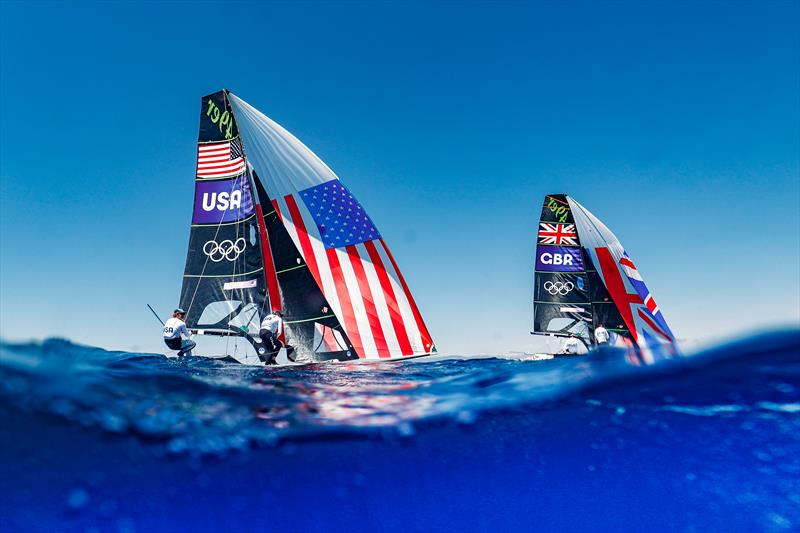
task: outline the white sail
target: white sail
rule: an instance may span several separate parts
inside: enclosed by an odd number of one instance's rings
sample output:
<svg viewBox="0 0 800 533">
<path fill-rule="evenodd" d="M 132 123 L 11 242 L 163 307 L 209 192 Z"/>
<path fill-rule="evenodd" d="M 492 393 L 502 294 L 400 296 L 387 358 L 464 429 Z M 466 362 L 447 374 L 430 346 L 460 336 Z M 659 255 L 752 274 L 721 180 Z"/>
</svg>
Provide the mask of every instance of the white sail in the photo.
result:
<svg viewBox="0 0 800 533">
<path fill-rule="evenodd" d="M 571 197 L 567 197 L 580 239 L 581 244 L 591 260 L 629 329 L 634 341 L 640 346 L 648 348 L 650 352 L 661 343 L 673 344 L 675 340 L 671 331 L 631 258 L 625 251 L 620 241 L 608 227 L 582 205 Z"/>
<path fill-rule="evenodd" d="M 396 358 L 429 354 L 436 349 L 406 282 L 378 229 L 359 202 L 325 163 L 288 131 L 235 95 L 229 94 L 248 161 L 263 184 L 275 210 L 319 288 L 345 331 L 354 351 L 362 358 Z"/>
</svg>

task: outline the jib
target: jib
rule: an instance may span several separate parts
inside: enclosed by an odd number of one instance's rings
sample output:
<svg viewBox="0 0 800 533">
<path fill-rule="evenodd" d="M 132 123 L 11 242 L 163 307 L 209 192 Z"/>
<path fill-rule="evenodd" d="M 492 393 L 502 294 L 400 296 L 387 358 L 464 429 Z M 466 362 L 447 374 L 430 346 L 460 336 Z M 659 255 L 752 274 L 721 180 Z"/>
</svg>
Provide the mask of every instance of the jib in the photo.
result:
<svg viewBox="0 0 800 533">
<path fill-rule="evenodd" d="M 550 253 L 546 252 L 541 255 L 540 259 L 543 264 L 562 265 L 573 265 L 573 259 L 572 255 L 568 254 Z"/>
<path fill-rule="evenodd" d="M 202 206 L 204 211 L 213 211 L 211 210 L 224 211 L 230 209 L 237 209 L 241 208 L 241 190 L 235 190 L 230 193 L 226 192 L 215 193 L 217 192 L 205 193 L 203 195 Z"/>
</svg>

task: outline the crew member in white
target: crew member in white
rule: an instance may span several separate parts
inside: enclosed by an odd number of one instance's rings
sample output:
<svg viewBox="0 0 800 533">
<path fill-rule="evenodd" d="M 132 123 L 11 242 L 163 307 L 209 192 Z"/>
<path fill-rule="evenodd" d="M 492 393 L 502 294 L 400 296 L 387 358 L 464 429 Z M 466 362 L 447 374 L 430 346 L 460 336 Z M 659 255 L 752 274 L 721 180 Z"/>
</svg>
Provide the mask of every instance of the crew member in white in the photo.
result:
<svg viewBox="0 0 800 533">
<path fill-rule="evenodd" d="M 273 310 L 270 314 L 265 317 L 261 323 L 260 327 L 259 336 L 263 342 L 266 352 L 266 358 L 265 362 L 268 366 L 276 364 L 276 360 L 278 353 L 283 345 L 280 338 L 284 331 L 282 315 L 281 311 L 277 310 Z"/>
<path fill-rule="evenodd" d="M 191 356 L 191 350 L 197 345 L 191 338 L 191 334 L 186 327 L 184 320 L 186 314 L 183 309 L 177 308 L 173 313 L 172 318 L 168 319 L 164 325 L 163 334 L 165 343 L 171 350 L 178 350 L 178 356 Z M 187 337 L 184 340 L 183 336 Z"/>
<path fill-rule="evenodd" d="M 570 335 L 564 342 L 562 352 L 565 354 L 574 355 L 578 353 L 579 343 L 578 339 L 574 336 Z"/>
<path fill-rule="evenodd" d="M 598 345 L 602 344 L 606 344 L 609 342 L 610 336 L 609 332 L 601 325 L 595 328 L 595 340 Z"/>
</svg>

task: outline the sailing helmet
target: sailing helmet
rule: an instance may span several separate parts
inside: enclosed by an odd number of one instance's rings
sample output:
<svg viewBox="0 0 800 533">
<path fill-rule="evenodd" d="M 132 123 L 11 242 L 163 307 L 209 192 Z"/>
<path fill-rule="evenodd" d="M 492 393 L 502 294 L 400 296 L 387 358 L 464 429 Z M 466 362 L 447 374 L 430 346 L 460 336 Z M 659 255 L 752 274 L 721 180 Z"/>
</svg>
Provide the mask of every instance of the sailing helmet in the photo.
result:
<svg viewBox="0 0 800 533">
<path fill-rule="evenodd" d="M 283 314 L 280 310 L 274 309 L 276 310 L 272 310 L 272 314 L 275 315 L 282 317 L 283 315 Z"/>
<path fill-rule="evenodd" d="M 185 315 L 187 313 L 181 308 L 177 308 L 174 310 L 174 314 L 181 314 Z"/>
</svg>

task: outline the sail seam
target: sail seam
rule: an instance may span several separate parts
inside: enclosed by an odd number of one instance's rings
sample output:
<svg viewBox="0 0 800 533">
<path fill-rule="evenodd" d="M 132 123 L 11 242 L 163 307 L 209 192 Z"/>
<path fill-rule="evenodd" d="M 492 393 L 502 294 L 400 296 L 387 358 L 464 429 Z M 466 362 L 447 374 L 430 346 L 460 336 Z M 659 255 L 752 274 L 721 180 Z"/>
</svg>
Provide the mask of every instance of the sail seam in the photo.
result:
<svg viewBox="0 0 800 533">
<path fill-rule="evenodd" d="M 205 182 L 208 181 L 222 181 L 234 178 L 240 177 L 246 174 L 246 170 L 235 174 L 227 174 L 223 176 L 217 176 L 208 178 L 196 176 L 196 180 Z"/>
<path fill-rule="evenodd" d="M 237 139 L 241 136 L 240 135 L 236 135 L 236 136 L 229 139 L 226 139 L 222 141 L 219 140 L 215 141 L 198 141 L 198 144 L 217 144 L 228 141 L 232 141 Z"/>
<path fill-rule="evenodd" d="M 581 301 L 577 302 L 570 302 L 569 305 L 576 304 L 588 304 L 611 305 L 617 305 L 612 301 Z M 566 304 L 566 302 L 551 301 L 534 300 L 534 303 L 541 303 L 558 305 L 563 303 Z"/>
<path fill-rule="evenodd" d="M 281 270 L 282 271 L 277 271 L 276 274 L 279 274 L 298 269 L 305 267 L 307 267 L 307 265 L 305 264 L 301 264 L 303 265 L 300 265 Z"/>
<path fill-rule="evenodd" d="M 217 224 L 213 223 L 207 224 L 191 224 L 190 228 L 191 227 L 213 227 L 222 226 L 235 225 L 243 223 L 250 220 L 250 219 L 256 217 L 255 212 L 254 214 L 246 218 L 237 221 L 226 223 L 221 223 Z"/>
<path fill-rule="evenodd" d="M 326 318 L 334 317 L 335 319 L 335 314 L 329 314 L 327 315 L 321 316 L 307 319 L 291 321 L 284 321 L 285 324 L 293 324 L 307 322 L 314 321 Z"/>
<path fill-rule="evenodd" d="M 206 275 L 202 274 L 198 275 L 194 275 L 184 274 L 183 278 L 184 277 L 199 278 L 222 278 L 236 276 L 244 276 L 254 274 L 263 271 L 263 267 L 256 270 L 244 273 L 236 274 L 236 273 L 221 275 Z"/>
</svg>

